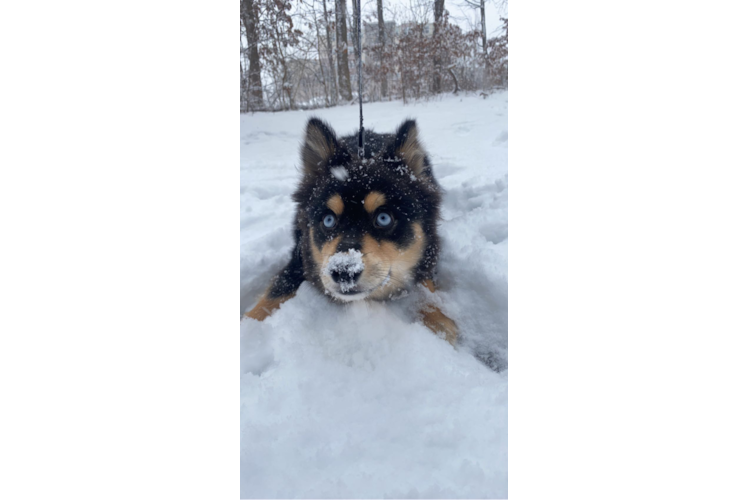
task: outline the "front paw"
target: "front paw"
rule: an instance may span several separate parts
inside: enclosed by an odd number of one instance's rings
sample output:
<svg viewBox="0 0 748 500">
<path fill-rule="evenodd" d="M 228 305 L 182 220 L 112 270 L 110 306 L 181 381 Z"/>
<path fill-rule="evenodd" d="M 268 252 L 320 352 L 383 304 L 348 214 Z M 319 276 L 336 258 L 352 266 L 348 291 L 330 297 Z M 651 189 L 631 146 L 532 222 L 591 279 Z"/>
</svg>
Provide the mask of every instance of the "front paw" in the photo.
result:
<svg viewBox="0 0 748 500">
<path fill-rule="evenodd" d="M 431 306 L 421 311 L 424 325 L 438 335 L 443 332 L 445 338 L 453 347 L 456 346 L 459 332 L 454 321 L 445 315 L 437 308 L 433 306 Z"/>
<path fill-rule="evenodd" d="M 293 297 L 293 294 L 284 297 L 272 298 L 262 297 L 256 306 L 250 311 L 244 314 L 245 316 L 254 319 L 258 321 L 262 321 L 272 314 L 275 310 L 279 308 L 282 303 Z"/>
<path fill-rule="evenodd" d="M 246 315 L 244 316 L 254 319 L 258 321 L 262 321 L 272 314 L 273 309 L 265 307 L 262 303 L 257 305 L 250 311 L 244 314 Z"/>
</svg>

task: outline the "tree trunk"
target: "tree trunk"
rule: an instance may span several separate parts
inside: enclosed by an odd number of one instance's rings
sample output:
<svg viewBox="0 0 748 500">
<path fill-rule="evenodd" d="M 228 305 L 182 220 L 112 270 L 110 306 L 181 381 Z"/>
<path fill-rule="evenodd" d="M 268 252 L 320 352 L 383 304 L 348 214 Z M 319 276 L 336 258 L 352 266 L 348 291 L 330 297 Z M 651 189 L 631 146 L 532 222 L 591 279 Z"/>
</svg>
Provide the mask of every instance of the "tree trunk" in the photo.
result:
<svg viewBox="0 0 748 500">
<path fill-rule="evenodd" d="M 242 0 L 241 5 L 241 15 L 247 37 L 249 52 L 248 87 L 249 94 L 248 99 L 250 109 L 257 109 L 262 107 L 263 97 L 260 60 L 258 48 L 258 39 L 256 26 L 257 18 L 257 13 L 254 7 L 254 0 Z"/>
<path fill-rule="evenodd" d="M 439 44 L 439 27 L 444 11 L 444 0 L 435 0 L 434 5 L 434 17 L 435 21 L 434 26 L 434 30 L 432 36 L 432 41 L 434 44 L 435 49 L 434 64 L 434 73 L 431 87 L 432 92 L 437 93 L 441 93 L 441 69 L 442 63 Z"/>
<path fill-rule="evenodd" d="M 380 69 L 381 83 L 380 81 L 381 98 L 386 99 L 388 94 L 387 81 L 387 71 L 384 66 L 385 40 L 385 28 L 383 16 L 383 0 L 377 0 L 378 31 L 378 39 L 380 47 Z"/>
<path fill-rule="evenodd" d="M 328 88 L 328 80 L 325 74 L 324 66 L 322 62 L 321 38 L 317 19 L 316 10 L 314 7 L 314 1 L 312 4 L 314 23 L 316 34 L 316 44 L 318 59 L 324 91 L 325 97 L 325 104 L 329 106 L 330 102 Z"/>
<path fill-rule="evenodd" d="M 485 82 L 488 76 L 489 66 L 488 62 L 487 49 L 487 37 L 486 33 L 485 10 L 485 0 L 480 0 L 481 27 L 482 45 L 484 60 L 484 88 L 485 86 Z"/>
<path fill-rule="evenodd" d="M 360 6 L 356 3 L 361 0 L 352 0 L 352 24 L 350 28 L 353 40 L 352 42 L 354 54 L 354 67 L 356 71 L 356 75 L 357 79 L 354 87 L 359 91 L 358 80 L 363 76 L 359 74 L 359 62 L 362 54 L 359 51 L 358 40 L 361 35 L 358 31 L 359 22 L 358 15 L 360 11 Z"/>
<path fill-rule="evenodd" d="M 331 81 L 333 89 L 332 96 L 332 104 L 336 104 L 338 99 L 338 89 L 335 69 L 333 61 L 333 47 L 328 12 L 326 6 L 326 0 L 323 0 L 323 7 L 325 22 L 326 39 L 327 49 L 327 56 Z"/>
<path fill-rule="evenodd" d="M 246 83 L 244 80 L 244 70 L 241 60 L 239 62 L 239 111 L 247 111 L 246 107 L 244 104 L 244 98 L 247 94 Z M 239 59 L 244 55 L 244 48 L 242 45 L 242 25 L 241 14 L 239 17 Z"/>
<path fill-rule="evenodd" d="M 278 60 L 281 66 L 282 76 L 281 92 L 283 92 L 288 100 L 288 109 L 293 109 L 295 108 L 291 92 L 290 73 L 287 62 L 285 51 L 281 45 L 282 35 L 279 30 L 278 24 L 275 27 L 275 38 L 274 42 L 276 46 L 276 51 L 278 55 Z"/>
<path fill-rule="evenodd" d="M 350 101 L 352 98 L 348 57 L 347 19 L 346 10 L 346 0 L 335 0 L 336 10 L 336 35 L 339 89 L 340 94 L 343 99 Z"/>
<path fill-rule="evenodd" d="M 246 101 L 245 97 L 246 93 L 246 84 L 243 66 L 240 60 L 240 112 L 247 112 Z"/>
<path fill-rule="evenodd" d="M 454 83 L 454 89 L 453 93 L 456 94 L 458 93 L 459 89 L 458 81 L 453 71 L 452 66 L 451 66 L 446 69 L 452 78 Z"/>
</svg>

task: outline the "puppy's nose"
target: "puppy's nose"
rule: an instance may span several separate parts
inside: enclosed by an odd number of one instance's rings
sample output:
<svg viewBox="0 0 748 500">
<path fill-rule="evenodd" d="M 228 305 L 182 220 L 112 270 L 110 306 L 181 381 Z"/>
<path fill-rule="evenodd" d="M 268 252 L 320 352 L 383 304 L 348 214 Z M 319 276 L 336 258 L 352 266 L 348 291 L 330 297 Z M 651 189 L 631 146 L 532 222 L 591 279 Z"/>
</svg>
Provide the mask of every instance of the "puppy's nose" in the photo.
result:
<svg viewBox="0 0 748 500">
<path fill-rule="evenodd" d="M 362 258 L 361 251 L 350 249 L 346 252 L 339 252 L 332 256 L 329 260 L 326 268 L 326 272 L 334 282 L 344 285 L 351 285 L 359 279 L 365 267 Z"/>
<path fill-rule="evenodd" d="M 346 283 L 356 282 L 361 276 L 362 272 L 358 271 L 350 270 L 334 270 L 330 272 L 330 276 L 335 283 L 348 282 Z"/>
</svg>

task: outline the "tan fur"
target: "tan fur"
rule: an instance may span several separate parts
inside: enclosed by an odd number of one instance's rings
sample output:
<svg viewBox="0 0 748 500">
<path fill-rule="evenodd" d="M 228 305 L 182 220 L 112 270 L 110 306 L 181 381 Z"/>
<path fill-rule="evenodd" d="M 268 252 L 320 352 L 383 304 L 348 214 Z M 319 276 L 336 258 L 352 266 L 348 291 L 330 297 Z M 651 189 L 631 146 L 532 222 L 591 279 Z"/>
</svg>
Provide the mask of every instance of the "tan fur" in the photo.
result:
<svg viewBox="0 0 748 500">
<path fill-rule="evenodd" d="M 287 296 L 273 299 L 270 299 L 265 296 L 263 296 L 255 307 L 250 311 L 245 314 L 245 315 L 258 321 L 262 321 L 272 314 L 273 311 L 279 308 L 281 304 L 295 295 L 295 293 Z"/>
<path fill-rule="evenodd" d="M 423 318 L 423 324 L 436 333 L 443 332 L 447 341 L 453 346 L 455 346 L 458 338 L 458 331 L 454 321 L 442 313 L 437 307 L 430 305 L 420 311 Z M 428 279 L 421 282 L 432 294 L 437 290 L 432 280 Z"/>
<path fill-rule="evenodd" d="M 335 194 L 329 198 L 326 205 L 331 210 L 338 216 L 342 214 L 344 210 L 344 204 L 342 199 L 339 194 Z"/>
<path fill-rule="evenodd" d="M 438 308 L 432 306 L 421 311 L 424 325 L 426 326 L 435 333 L 444 333 L 447 341 L 453 346 L 455 346 L 458 338 L 458 331 L 454 321 L 443 314 Z"/>
<path fill-rule="evenodd" d="M 325 160 L 331 157 L 335 152 L 334 145 L 327 141 L 327 140 L 322 132 L 315 127 L 310 127 L 307 132 L 306 141 L 307 144 L 320 159 Z"/>
<path fill-rule="evenodd" d="M 314 241 L 314 229 L 310 227 L 310 246 L 313 258 L 319 270 L 322 270 L 328 258 L 335 253 L 342 236 L 339 236 L 330 241 L 328 241 L 323 245 L 321 250 L 318 249 Z M 320 278 L 325 278 L 325 276 L 321 274 Z"/>
<path fill-rule="evenodd" d="M 396 151 L 404 160 L 416 176 L 420 175 L 423 172 L 425 153 L 418 140 L 418 133 L 417 129 L 414 125 L 410 130 L 408 136 L 401 147 Z"/>
<path fill-rule="evenodd" d="M 415 236 L 410 245 L 404 249 L 399 249 L 394 243 L 386 241 L 378 242 L 368 234 L 363 237 L 362 250 L 364 257 L 365 270 L 360 280 L 365 282 L 368 270 L 372 269 L 371 274 L 377 274 L 380 283 L 385 277 L 389 268 L 390 278 L 389 283 L 373 291 L 369 297 L 376 300 L 383 300 L 398 292 L 402 285 L 411 279 L 410 275 L 423 255 L 423 249 L 426 243 L 422 226 L 418 223 L 414 223 L 413 228 Z M 371 285 L 376 286 L 377 282 Z"/>
<path fill-rule="evenodd" d="M 379 207 L 386 203 L 386 199 L 385 195 L 377 191 L 372 191 L 365 197 L 363 205 L 365 210 L 369 213 L 372 213 Z"/>
<path fill-rule="evenodd" d="M 375 300 L 384 300 L 396 293 L 411 279 L 410 275 L 422 256 L 425 245 L 425 236 L 420 223 L 414 223 L 413 228 L 415 236 L 410 245 L 404 249 L 399 249 L 394 243 L 386 241 L 378 242 L 369 235 L 364 235 L 361 250 L 363 257 L 364 269 L 358 281 L 358 285 L 364 290 L 373 290 L 368 298 Z M 320 250 L 314 243 L 314 229 L 310 227 L 310 234 L 311 252 L 318 269 L 322 270 L 331 256 L 335 254 L 342 237 L 340 236 L 331 241 L 325 243 Z M 337 286 L 330 277 L 321 272 L 319 275 L 324 287 L 331 291 L 337 290 Z M 380 286 L 389 273 L 390 279 L 386 285 Z"/>
<path fill-rule="evenodd" d="M 436 289 L 435 285 L 431 279 L 427 279 L 422 282 L 422 283 L 431 293 L 435 293 Z"/>
</svg>

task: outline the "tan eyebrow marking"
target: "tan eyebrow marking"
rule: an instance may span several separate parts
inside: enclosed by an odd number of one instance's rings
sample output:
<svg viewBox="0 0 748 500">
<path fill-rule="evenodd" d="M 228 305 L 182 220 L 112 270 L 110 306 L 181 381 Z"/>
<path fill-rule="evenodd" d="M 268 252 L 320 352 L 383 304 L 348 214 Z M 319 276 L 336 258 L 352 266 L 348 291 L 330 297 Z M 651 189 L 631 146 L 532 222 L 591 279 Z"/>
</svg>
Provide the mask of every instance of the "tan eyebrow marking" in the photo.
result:
<svg viewBox="0 0 748 500">
<path fill-rule="evenodd" d="M 367 212 L 371 213 L 386 202 L 386 198 L 385 195 L 377 191 L 372 191 L 365 197 L 364 202 L 364 207 Z"/>
<path fill-rule="evenodd" d="M 334 212 L 338 216 L 343 213 L 344 208 L 344 204 L 342 199 L 339 194 L 335 194 L 329 198 L 326 204 L 328 208 Z"/>
</svg>

